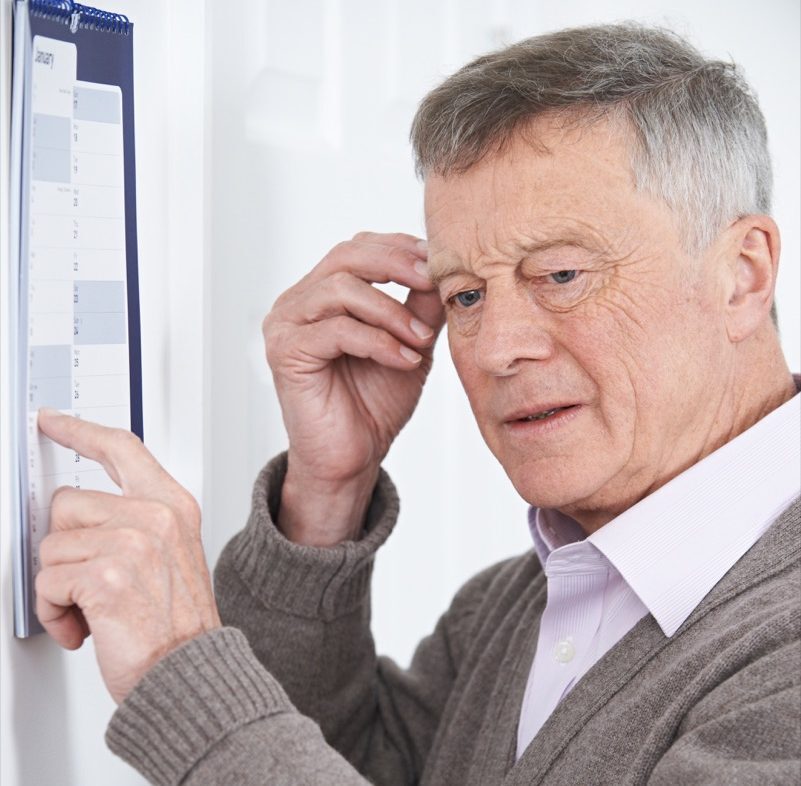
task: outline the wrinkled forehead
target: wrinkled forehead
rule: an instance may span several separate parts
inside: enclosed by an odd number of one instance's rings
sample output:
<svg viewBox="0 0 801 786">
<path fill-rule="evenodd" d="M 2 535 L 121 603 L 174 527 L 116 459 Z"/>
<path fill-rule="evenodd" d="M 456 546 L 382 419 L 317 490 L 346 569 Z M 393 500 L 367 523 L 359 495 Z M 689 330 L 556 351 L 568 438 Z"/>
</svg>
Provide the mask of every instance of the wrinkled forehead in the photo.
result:
<svg viewBox="0 0 801 786">
<path fill-rule="evenodd" d="M 468 266 L 485 256 L 513 258 L 531 247 L 574 244 L 599 250 L 616 244 L 629 230 L 633 211 L 652 201 L 636 190 L 630 163 L 630 140 L 616 123 L 596 123 L 587 127 L 539 121 L 525 134 L 518 135 L 502 152 L 487 157 L 464 172 L 447 176 L 429 175 L 425 185 L 425 207 L 431 272 L 436 280 L 454 268 Z M 536 144 L 530 143 L 534 133 Z"/>
</svg>

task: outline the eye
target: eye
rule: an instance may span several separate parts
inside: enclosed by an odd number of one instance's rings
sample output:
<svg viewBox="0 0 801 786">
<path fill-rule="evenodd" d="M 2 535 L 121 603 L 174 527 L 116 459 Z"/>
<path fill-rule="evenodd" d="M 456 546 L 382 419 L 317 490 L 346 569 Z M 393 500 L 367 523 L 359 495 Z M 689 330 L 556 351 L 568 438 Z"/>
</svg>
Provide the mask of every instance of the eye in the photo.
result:
<svg viewBox="0 0 801 786">
<path fill-rule="evenodd" d="M 565 284 L 575 279 L 578 274 L 578 270 L 562 270 L 549 274 L 553 281 L 559 284 Z"/>
<path fill-rule="evenodd" d="M 470 307 L 480 300 L 481 296 L 480 290 L 472 289 L 455 294 L 452 299 L 457 301 L 462 307 Z"/>
</svg>

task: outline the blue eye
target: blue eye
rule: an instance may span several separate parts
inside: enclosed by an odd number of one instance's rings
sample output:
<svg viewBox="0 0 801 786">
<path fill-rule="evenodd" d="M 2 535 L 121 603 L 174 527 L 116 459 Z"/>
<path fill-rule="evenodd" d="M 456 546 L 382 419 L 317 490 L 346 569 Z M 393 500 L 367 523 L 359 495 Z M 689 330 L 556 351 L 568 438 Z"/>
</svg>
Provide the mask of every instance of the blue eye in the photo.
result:
<svg viewBox="0 0 801 786">
<path fill-rule="evenodd" d="M 578 271 L 576 270 L 564 270 L 549 274 L 553 281 L 559 284 L 563 284 L 568 283 L 576 278 Z"/>
<path fill-rule="evenodd" d="M 480 290 L 473 289 L 458 293 L 453 297 L 462 307 L 470 307 L 480 300 L 481 294 Z"/>
</svg>

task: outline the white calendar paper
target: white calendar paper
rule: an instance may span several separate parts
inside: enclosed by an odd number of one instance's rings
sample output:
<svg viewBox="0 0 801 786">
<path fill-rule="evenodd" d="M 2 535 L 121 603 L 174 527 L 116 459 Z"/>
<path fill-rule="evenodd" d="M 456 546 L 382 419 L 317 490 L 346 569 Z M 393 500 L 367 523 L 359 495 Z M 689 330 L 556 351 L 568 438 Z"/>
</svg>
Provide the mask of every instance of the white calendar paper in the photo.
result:
<svg viewBox="0 0 801 786">
<path fill-rule="evenodd" d="M 37 411 L 44 406 L 109 426 L 131 428 L 127 296 L 122 96 L 118 86 L 78 81 L 76 44 L 34 35 L 32 51 L 30 133 L 31 144 L 28 151 L 27 238 L 23 238 L 21 308 L 28 324 L 24 401 L 27 407 L 26 458 L 25 467 L 29 537 L 30 572 L 33 579 L 39 568 L 39 544 L 48 530 L 51 495 L 60 486 L 119 492 L 100 465 L 54 443 L 37 431 Z"/>
</svg>

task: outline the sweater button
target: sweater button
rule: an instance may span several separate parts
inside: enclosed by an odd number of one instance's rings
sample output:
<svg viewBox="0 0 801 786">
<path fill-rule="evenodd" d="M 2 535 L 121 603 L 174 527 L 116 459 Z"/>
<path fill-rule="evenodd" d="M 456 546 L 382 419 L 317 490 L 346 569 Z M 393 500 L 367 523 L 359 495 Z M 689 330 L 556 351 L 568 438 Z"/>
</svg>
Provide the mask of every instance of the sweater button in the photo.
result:
<svg viewBox="0 0 801 786">
<path fill-rule="evenodd" d="M 575 657 L 575 648 L 573 645 L 571 637 L 568 637 L 560 641 L 555 648 L 554 656 L 556 661 L 562 663 L 568 663 Z"/>
</svg>

